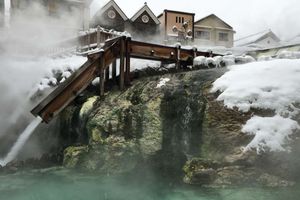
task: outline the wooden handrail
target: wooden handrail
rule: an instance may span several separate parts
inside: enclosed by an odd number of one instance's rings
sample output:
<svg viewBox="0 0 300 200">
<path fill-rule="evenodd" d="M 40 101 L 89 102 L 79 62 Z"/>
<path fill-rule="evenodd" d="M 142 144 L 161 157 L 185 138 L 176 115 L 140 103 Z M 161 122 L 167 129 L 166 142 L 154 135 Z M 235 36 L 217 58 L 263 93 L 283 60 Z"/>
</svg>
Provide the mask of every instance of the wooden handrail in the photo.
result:
<svg viewBox="0 0 300 200">
<path fill-rule="evenodd" d="M 106 41 L 104 46 L 98 51 L 87 55 L 88 61 L 84 64 L 64 82 L 61 84 L 49 95 L 30 112 L 36 116 L 40 116 L 46 124 L 54 117 L 81 93 L 96 77 L 100 76 L 100 96 L 104 95 L 105 74 L 109 74 L 109 67 L 116 59 L 120 59 L 120 65 L 119 86 L 121 90 L 124 88 L 124 83 L 130 83 L 130 58 L 138 58 L 150 60 L 168 61 L 176 63 L 176 69 L 179 69 L 181 61 L 186 63 L 192 65 L 193 58 L 199 55 L 206 56 L 214 56 L 219 55 L 210 53 L 197 51 L 196 49 L 181 49 L 178 45 L 177 47 L 154 44 L 136 41 L 132 41 L 131 39 L 124 36 L 122 36 Z M 116 76 L 116 68 L 113 68 L 113 75 Z M 117 77 L 113 77 L 115 81 Z"/>
</svg>

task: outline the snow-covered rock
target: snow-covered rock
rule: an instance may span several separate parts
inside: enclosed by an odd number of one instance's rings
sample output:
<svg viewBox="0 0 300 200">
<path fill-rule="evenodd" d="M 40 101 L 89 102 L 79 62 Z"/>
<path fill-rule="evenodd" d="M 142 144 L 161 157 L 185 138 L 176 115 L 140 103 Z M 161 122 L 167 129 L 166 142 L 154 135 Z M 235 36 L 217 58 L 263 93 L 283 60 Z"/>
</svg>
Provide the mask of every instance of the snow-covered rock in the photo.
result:
<svg viewBox="0 0 300 200">
<path fill-rule="evenodd" d="M 225 74 L 214 82 L 212 92 L 220 91 L 221 93 L 217 99 L 219 101 L 223 101 L 226 107 L 233 109 L 236 108 L 243 112 L 248 112 L 251 108 L 260 109 L 267 109 L 272 110 L 276 113 L 274 117 L 265 118 L 263 117 L 252 117 L 244 127 L 243 131 L 255 135 L 254 140 L 245 148 L 246 150 L 253 149 L 260 151 L 266 149 L 276 151 L 284 150 L 283 146 L 286 138 L 296 129 L 300 129 L 298 122 L 293 118 L 300 113 L 299 102 L 300 104 L 300 60 L 296 60 L 281 59 L 277 60 L 250 63 L 243 65 L 238 65 L 229 67 L 230 71 Z M 264 125 L 265 121 L 268 123 Z"/>
</svg>

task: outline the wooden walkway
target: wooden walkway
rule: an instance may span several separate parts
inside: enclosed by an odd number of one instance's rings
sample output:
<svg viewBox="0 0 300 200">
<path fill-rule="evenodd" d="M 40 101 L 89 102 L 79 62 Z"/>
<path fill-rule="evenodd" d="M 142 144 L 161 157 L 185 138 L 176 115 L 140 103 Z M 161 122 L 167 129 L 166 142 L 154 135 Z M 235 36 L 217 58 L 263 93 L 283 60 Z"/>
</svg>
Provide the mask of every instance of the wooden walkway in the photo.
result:
<svg viewBox="0 0 300 200">
<path fill-rule="evenodd" d="M 176 64 L 176 69 L 180 69 L 182 65 L 193 65 L 193 59 L 198 56 L 212 57 L 217 55 L 210 53 L 197 51 L 197 49 L 183 49 L 179 46 L 173 47 L 136 41 L 132 41 L 130 37 L 122 36 L 109 40 L 107 40 L 101 50 L 87 55 L 88 59 L 86 63 L 85 63 L 64 82 L 58 86 L 55 90 L 33 109 L 31 113 L 36 116 L 40 116 L 44 122 L 48 123 L 57 115 L 82 92 L 83 92 L 95 78 L 100 77 L 100 96 L 104 96 L 105 82 L 109 80 L 110 68 L 109 66 L 112 65 L 112 79 L 116 81 L 117 79 L 120 90 L 124 90 L 124 85 L 129 84 L 131 80 L 130 73 L 130 58 L 136 58 L 149 60 L 153 60 Z M 117 64 L 116 59 L 120 59 L 119 69 L 120 73 L 118 78 L 116 72 Z"/>
</svg>

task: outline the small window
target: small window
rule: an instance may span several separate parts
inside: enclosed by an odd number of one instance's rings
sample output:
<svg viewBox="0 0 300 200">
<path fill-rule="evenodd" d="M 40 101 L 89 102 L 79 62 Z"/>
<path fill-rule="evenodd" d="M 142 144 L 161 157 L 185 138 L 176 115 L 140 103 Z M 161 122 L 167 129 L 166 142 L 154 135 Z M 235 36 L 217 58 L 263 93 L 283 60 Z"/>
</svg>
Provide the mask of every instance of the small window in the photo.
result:
<svg viewBox="0 0 300 200">
<path fill-rule="evenodd" d="M 179 17 L 179 22 L 177 23 L 181 23 L 181 17 Z"/>
<path fill-rule="evenodd" d="M 176 23 L 178 23 L 178 16 L 176 16 Z"/>
<path fill-rule="evenodd" d="M 196 31 L 196 37 L 200 39 L 209 40 L 210 40 L 210 32 L 208 31 Z"/>
<path fill-rule="evenodd" d="M 229 40 L 228 33 L 226 33 L 220 32 L 219 35 L 219 41 L 228 41 Z"/>
<path fill-rule="evenodd" d="M 184 23 L 184 17 L 182 17 L 182 23 Z"/>
</svg>

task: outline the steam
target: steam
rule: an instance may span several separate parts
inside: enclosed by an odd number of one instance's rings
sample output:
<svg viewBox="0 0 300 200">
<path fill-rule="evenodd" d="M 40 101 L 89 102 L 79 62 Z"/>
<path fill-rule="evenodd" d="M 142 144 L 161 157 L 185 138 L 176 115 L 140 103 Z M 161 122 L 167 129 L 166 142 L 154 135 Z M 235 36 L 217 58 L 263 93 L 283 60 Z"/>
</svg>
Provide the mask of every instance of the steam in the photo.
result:
<svg viewBox="0 0 300 200">
<path fill-rule="evenodd" d="M 30 123 L 20 136 L 7 155 L 3 160 L 0 160 L 0 165 L 3 166 L 7 165 L 10 162 L 15 159 L 19 152 L 22 148 L 26 142 L 33 132 L 42 121 L 43 120 L 39 117 L 38 117 Z"/>
<path fill-rule="evenodd" d="M 53 67 L 64 67 L 58 65 L 67 65 L 73 61 L 68 59 L 57 61 L 62 58 L 55 59 L 49 56 L 62 51 L 59 47 L 60 42 L 76 36 L 82 25 L 77 12 L 70 11 L 62 13 L 55 17 L 49 16 L 48 10 L 38 3 L 27 3 L 25 8 L 21 10 L 15 10 L 9 18 L 9 12 L 10 6 L 9 1 L 5 1 L 6 18 L 7 26 L 1 31 L 0 44 L 0 91 L 1 95 L 0 102 L 0 156 L 6 154 L 18 137 L 19 133 L 26 128 L 26 125 L 33 121 L 33 117 L 30 112 L 36 102 L 29 101 L 31 96 L 36 90 L 38 84 L 42 77 L 51 77 Z M 19 140 L 26 141 L 26 137 L 30 134 L 27 128 L 23 133 L 28 135 L 22 136 L 16 143 L 23 144 Z M 6 159 L 6 161 L 16 156 L 12 153 Z M 18 152 L 20 145 L 18 147 L 14 152 Z M 30 144 L 31 140 L 28 145 L 36 146 L 34 144 Z M 31 124 L 29 128 L 33 128 Z M 34 126 L 38 124 L 34 123 Z"/>
</svg>

